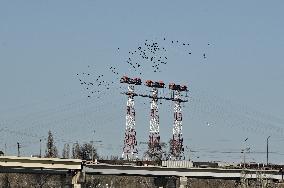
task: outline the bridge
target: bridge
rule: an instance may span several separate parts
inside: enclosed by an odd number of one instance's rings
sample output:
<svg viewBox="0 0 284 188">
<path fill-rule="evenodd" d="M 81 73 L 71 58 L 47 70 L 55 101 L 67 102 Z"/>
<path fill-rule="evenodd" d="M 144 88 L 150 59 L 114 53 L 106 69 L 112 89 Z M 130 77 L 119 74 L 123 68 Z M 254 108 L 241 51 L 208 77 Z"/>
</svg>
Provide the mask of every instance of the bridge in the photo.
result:
<svg viewBox="0 0 284 188">
<path fill-rule="evenodd" d="M 19 172 L 27 172 L 25 173 L 34 172 L 51 173 L 55 174 L 59 174 L 64 173 L 71 170 L 76 170 L 80 171 L 82 168 L 82 160 L 78 159 L 68 159 L 50 158 L 46 158 L 26 157 L 4 156 L 0 156 L 0 172 L 9 172 L 7 171 L 14 172 L 12 171 Z"/>
<path fill-rule="evenodd" d="M 268 179 L 283 180 L 283 177 L 279 170 L 267 170 L 245 169 L 234 169 L 212 168 L 170 168 L 166 167 L 146 166 L 119 165 L 98 164 L 96 165 L 89 165 L 84 167 L 85 173 L 90 174 L 112 175 L 143 176 L 174 176 L 181 177 L 202 178 L 206 178 L 229 179 L 233 179 L 237 180 L 244 176 L 247 178 L 254 179 L 260 174 L 264 177 Z"/>
<path fill-rule="evenodd" d="M 16 173 L 39 174 L 45 174 L 62 175 L 66 175 L 66 178 L 70 179 L 70 186 L 75 187 L 81 188 L 80 181 L 79 181 L 82 175 L 83 162 L 79 159 L 70 159 L 48 158 L 26 157 L 4 156 L 0 156 L 0 173 Z"/>
<path fill-rule="evenodd" d="M 267 179 L 279 181 L 283 181 L 283 173 L 280 173 L 279 170 L 241 169 L 210 168 L 175 168 L 152 166 L 119 165 L 113 165 L 100 163 L 98 164 L 88 164 L 81 160 L 77 159 L 42 158 L 28 157 L 0 156 L 0 173 L 28 173 L 35 174 L 39 173 L 44 174 L 61 174 L 71 177 L 72 187 L 81 187 L 81 184 L 84 183 L 85 174 L 92 175 L 109 175 L 132 176 L 142 176 L 162 178 L 165 177 L 176 177 L 180 178 L 180 182 L 186 182 L 187 178 L 198 178 L 202 179 L 211 178 L 219 179 L 240 180 L 241 178 L 252 179 L 256 179 L 260 177 Z"/>
<path fill-rule="evenodd" d="M 182 188 L 186 187 L 189 178 L 206 179 L 218 179 L 235 180 L 240 182 L 244 180 L 254 179 L 258 181 L 261 177 L 263 181 L 264 180 L 271 180 L 279 182 L 283 182 L 283 173 L 281 173 L 277 170 L 264 170 L 242 169 L 235 169 L 213 168 L 174 168 L 151 166 L 143 166 L 121 165 L 95 164 L 97 165 L 90 165 L 84 166 L 84 173 L 92 175 L 105 175 L 140 176 L 149 176 L 155 177 L 161 180 L 170 177 L 176 177 L 177 179 L 176 185 Z M 163 183 L 161 183 L 158 187 L 163 187 Z M 162 180 L 157 182 L 163 182 Z"/>
</svg>

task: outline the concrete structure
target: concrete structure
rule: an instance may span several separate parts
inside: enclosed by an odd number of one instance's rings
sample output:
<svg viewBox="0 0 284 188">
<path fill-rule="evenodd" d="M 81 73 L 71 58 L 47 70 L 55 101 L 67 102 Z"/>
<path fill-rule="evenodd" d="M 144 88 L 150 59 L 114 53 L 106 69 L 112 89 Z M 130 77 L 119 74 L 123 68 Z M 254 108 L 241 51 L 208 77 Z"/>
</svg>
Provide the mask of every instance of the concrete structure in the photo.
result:
<svg viewBox="0 0 284 188">
<path fill-rule="evenodd" d="M 17 167 L 32 168 L 53 169 L 58 169 L 58 170 L 62 169 L 67 170 L 81 170 L 82 168 L 82 160 L 76 159 L 69 159 L 49 158 L 45 158 L 29 157 L 25 157 L 5 156 L 0 156 L 0 166 L 5 167 L 9 167 L 13 168 Z"/>
<path fill-rule="evenodd" d="M 0 158 L 0 173 L 10 173 L 51 174 L 66 175 L 67 183 L 67 187 L 75 187 L 80 188 L 82 183 L 84 185 L 86 175 L 107 175 L 130 176 L 140 176 L 160 178 L 161 179 L 169 177 L 177 177 L 179 180 L 177 185 L 181 188 L 187 187 L 187 178 L 208 179 L 240 180 L 245 179 L 245 180 L 254 179 L 256 180 L 260 178 L 267 180 L 283 181 L 283 174 L 277 170 L 264 170 L 242 169 L 209 168 L 195 168 L 193 167 L 189 168 L 186 166 L 190 164 L 179 162 L 184 167 L 174 167 L 178 161 L 174 161 L 175 163 L 163 164 L 169 167 L 145 166 L 123 165 L 93 164 L 85 164 L 82 160 L 74 159 L 43 158 L 25 157 L 2 156 Z"/>
<path fill-rule="evenodd" d="M 42 174 L 55 174 L 60 175 L 65 174 L 67 179 L 70 179 L 70 183 L 71 187 L 80 188 L 83 181 L 84 175 L 82 172 L 83 165 L 82 160 L 78 159 L 70 159 L 48 158 L 25 157 L 5 156 L 0 156 L 0 173 L 19 173 Z"/>
<path fill-rule="evenodd" d="M 162 167 L 175 168 L 192 168 L 193 166 L 193 162 L 191 161 L 162 161 Z"/>
<path fill-rule="evenodd" d="M 84 171 L 89 174 L 115 175 L 127 175 L 131 176 L 135 175 L 144 176 L 172 176 L 181 177 L 204 178 L 230 179 L 234 180 L 240 179 L 245 172 L 247 178 L 252 179 L 256 179 L 259 172 L 268 179 L 282 180 L 282 174 L 277 170 L 268 170 L 236 169 L 209 168 L 171 168 L 148 166 L 147 167 L 143 166 L 117 165 L 97 164 L 99 165 L 95 165 L 89 166 L 84 167 Z"/>
</svg>

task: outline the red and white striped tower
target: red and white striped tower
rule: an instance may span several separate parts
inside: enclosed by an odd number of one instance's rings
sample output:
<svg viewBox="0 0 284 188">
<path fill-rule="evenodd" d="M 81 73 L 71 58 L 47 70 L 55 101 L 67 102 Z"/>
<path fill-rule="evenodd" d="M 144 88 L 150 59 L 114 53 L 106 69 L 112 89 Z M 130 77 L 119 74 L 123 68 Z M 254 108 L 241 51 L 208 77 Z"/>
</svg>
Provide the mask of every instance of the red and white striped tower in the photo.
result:
<svg viewBox="0 0 284 188">
<path fill-rule="evenodd" d="M 121 78 L 120 83 L 124 83 L 128 84 L 128 92 L 124 93 L 128 96 L 127 104 L 126 121 L 126 125 L 124 143 L 122 157 L 127 160 L 132 160 L 138 157 L 138 153 L 136 136 L 135 123 L 135 114 L 134 101 L 134 97 L 138 95 L 134 92 L 134 85 L 141 85 L 141 80 L 140 78 L 136 78 L 132 79 L 126 76 L 125 76 Z"/>
<path fill-rule="evenodd" d="M 159 118 L 158 105 L 158 101 L 159 97 L 158 96 L 158 88 L 164 88 L 164 84 L 165 85 L 162 81 L 156 82 L 150 81 L 152 80 L 147 80 L 145 85 L 152 88 L 152 95 L 151 95 L 148 97 L 152 99 L 151 103 L 150 122 L 149 140 L 148 145 L 148 151 L 145 153 L 148 155 L 149 159 L 153 160 L 157 158 L 161 158 L 162 154 L 162 150 L 160 141 L 159 124 Z"/>
<path fill-rule="evenodd" d="M 169 89 L 172 90 L 172 96 L 173 94 L 172 101 L 174 101 L 174 117 L 173 132 L 173 136 L 170 142 L 170 159 L 173 160 L 183 160 L 184 158 L 184 148 L 183 144 L 182 127 L 182 112 L 181 103 L 183 102 L 187 102 L 187 100 L 183 100 L 181 97 L 181 92 L 185 91 L 185 92 L 189 91 L 187 90 L 187 86 L 181 85 L 177 85 L 173 83 L 169 84 Z"/>
</svg>

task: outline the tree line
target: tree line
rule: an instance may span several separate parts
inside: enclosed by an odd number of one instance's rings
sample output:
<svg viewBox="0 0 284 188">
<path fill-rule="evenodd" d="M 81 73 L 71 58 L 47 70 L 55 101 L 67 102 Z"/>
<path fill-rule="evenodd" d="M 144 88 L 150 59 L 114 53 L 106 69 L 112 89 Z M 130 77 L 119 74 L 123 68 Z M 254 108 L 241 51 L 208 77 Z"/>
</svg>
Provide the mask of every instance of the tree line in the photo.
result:
<svg viewBox="0 0 284 188">
<path fill-rule="evenodd" d="M 92 160 L 93 160 L 99 157 L 96 149 L 91 143 L 86 143 L 80 144 L 77 142 L 75 143 L 73 143 L 71 147 L 69 143 L 64 144 L 61 157 L 67 159 L 71 158 L 73 159 Z M 44 157 L 49 158 L 59 158 L 60 156 L 58 152 L 57 148 L 55 144 L 53 135 L 51 131 L 49 129 L 47 140 L 45 153 Z"/>
</svg>

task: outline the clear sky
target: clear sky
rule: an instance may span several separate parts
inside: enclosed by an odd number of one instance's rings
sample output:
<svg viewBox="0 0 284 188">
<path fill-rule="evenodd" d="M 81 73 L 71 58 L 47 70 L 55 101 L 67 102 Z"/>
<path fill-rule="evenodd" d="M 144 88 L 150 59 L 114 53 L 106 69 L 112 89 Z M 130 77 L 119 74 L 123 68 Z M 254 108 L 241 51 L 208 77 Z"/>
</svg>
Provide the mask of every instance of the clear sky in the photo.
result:
<svg viewBox="0 0 284 188">
<path fill-rule="evenodd" d="M 284 87 L 284 52 L 283 0 L 263 1 L 258 0 L 244 1 L 204 1 L 168 1 L 162 0 L 150 1 L 100 1 L 96 0 L 74 1 L 47 1 L 27 0 L 25 1 L 0 1 L 0 149 L 4 150 L 6 145 L 8 154 L 16 155 L 16 142 L 22 143 L 22 155 L 38 154 L 39 148 L 39 137 L 46 137 L 48 129 L 54 132 L 57 145 L 60 149 L 65 142 L 87 142 L 92 139 L 104 141 L 97 144 L 101 155 L 120 155 L 122 151 L 126 98 L 119 93 L 126 88 L 120 88 L 116 79 L 117 88 L 99 98 L 89 98 L 77 78 L 76 74 L 88 71 L 95 75 L 105 74 L 106 78 L 112 80 L 114 75 L 108 70 L 109 66 L 116 66 L 122 73 L 137 77 L 125 62 L 129 56 L 128 51 L 135 49 L 146 40 L 161 41 L 165 37 L 170 40 L 184 41 L 189 43 L 192 54 L 188 55 L 180 48 L 164 44 L 171 49 L 166 55 L 170 58 L 161 73 L 154 73 L 146 69 L 142 79 L 149 79 L 171 81 L 188 84 L 190 89 L 190 102 L 184 107 L 184 136 L 187 147 L 197 152 L 185 152 L 195 160 L 213 160 L 240 161 L 241 154 L 227 153 L 223 151 L 240 151 L 244 146 L 244 140 L 248 137 L 247 145 L 251 148 L 250 161 L 265 162 L 265 154 L 253 152 L 264 152 L 266 147 L 266 137 L 270 135 L 271 162 L 283 162 L 284 151 L 283 147 L 284 109 L 283 105 Z M 149 126 L 149 106 L 146 100 L 137 98 L 136 105 L 138 142 L 147 141 Z M 161 114 L 161 136 L 163 141 L 167 141 L 171 136 L 173 118 L 171 103 L 165 102 L 160 106 Z M 139 145 L 141 154 L 146 145 Z M 146 93 L 145 86 L 138 90 Z M 201 56 L 206 53 L 206 60 Z"/>
</svg>

